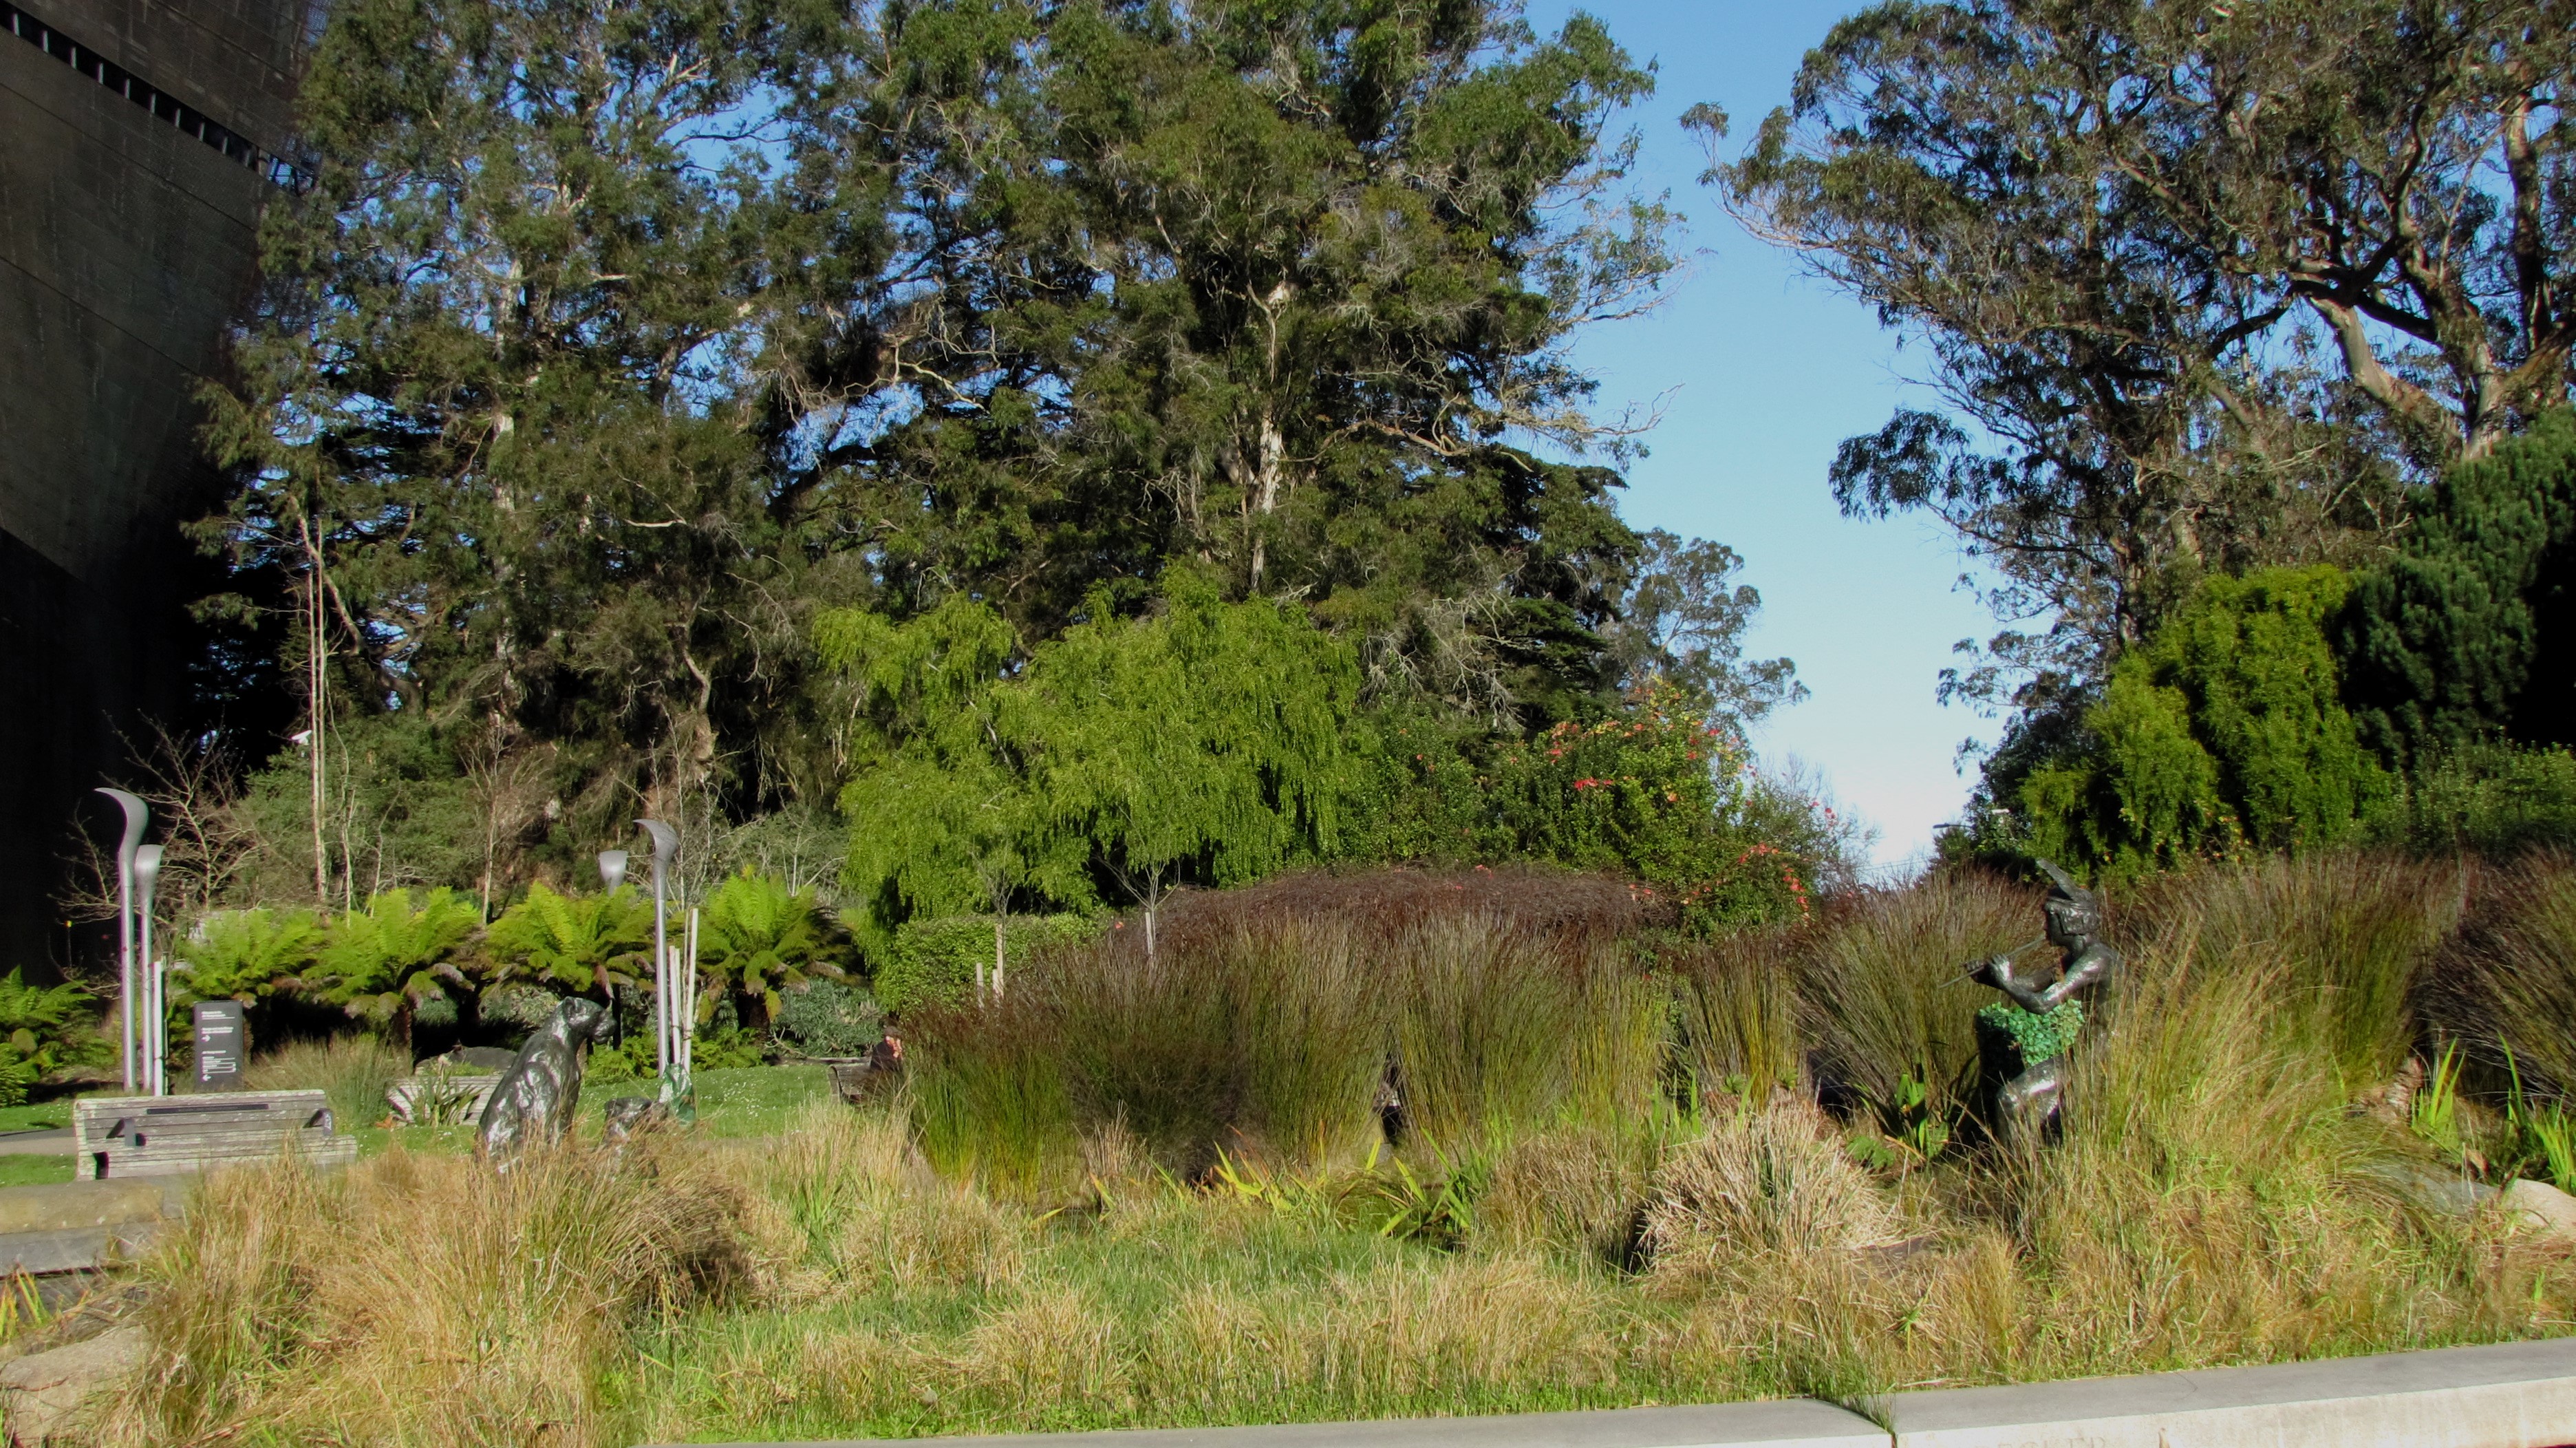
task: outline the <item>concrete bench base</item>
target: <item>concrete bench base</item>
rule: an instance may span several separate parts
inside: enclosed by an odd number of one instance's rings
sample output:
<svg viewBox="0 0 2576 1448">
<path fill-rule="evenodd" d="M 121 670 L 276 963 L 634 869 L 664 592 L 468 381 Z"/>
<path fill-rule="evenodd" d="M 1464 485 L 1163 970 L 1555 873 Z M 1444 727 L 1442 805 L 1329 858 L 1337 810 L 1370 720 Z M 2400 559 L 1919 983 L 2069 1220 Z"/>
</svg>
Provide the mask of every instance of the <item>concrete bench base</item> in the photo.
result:
<svg viewBox="0 0 2576 1448">
<path fill-rule="evenodd" d="M 1812 1400 L 1511 1416 L 942 1439 L 957 1448 L 2045 1448 L 2555 1448 L 2576 1443 L 2576 1338 L 2256 1367 L 1897 1394 L 1868 1406 L 1894 1430 L 1842 1408 Z M 872 1448 L 895 1440 L 867 1440 L 838 1448 Z"/>
</svg>

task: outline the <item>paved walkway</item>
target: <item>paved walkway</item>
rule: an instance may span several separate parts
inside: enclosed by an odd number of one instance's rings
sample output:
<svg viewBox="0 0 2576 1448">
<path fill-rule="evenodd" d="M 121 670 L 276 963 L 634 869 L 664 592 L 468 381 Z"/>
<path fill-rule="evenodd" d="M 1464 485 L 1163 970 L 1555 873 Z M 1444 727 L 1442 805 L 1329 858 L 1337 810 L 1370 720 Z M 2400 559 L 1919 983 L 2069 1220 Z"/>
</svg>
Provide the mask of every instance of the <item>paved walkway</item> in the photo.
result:
<svg viewBox="0 0 2576 1448">
<path fill-rule="evenodd" d="M 2256 1367 L 1899 1394 L 1868 1404 L 1869 1416 L 1813 1400 L 1515 1416 L 944 1439 L 952 1448 L 2559 1448 L 2576 1443 L 2576 1338 Z"/>
<path fill-rule="evenodd" d="M 69 1127 L 0 1132 L 0 1154 L 26 1154 L 71 1155 L 74 1149 L 74 1134 Z"/>
</svg>

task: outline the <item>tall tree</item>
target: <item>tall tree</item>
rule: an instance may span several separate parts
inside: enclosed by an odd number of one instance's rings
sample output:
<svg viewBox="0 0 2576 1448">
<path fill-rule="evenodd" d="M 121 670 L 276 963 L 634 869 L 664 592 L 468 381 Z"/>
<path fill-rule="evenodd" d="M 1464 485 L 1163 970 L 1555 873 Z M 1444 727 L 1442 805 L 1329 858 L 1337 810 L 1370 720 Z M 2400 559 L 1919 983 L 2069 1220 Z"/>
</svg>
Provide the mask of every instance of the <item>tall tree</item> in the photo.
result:
<svg viewBox="0 0 2576 1448">
<path fill-rule="evenodd" d="M 1911 411 L 1843 447 L 1833 481 L 1848 512 L 1931 509 L 2000 569 L 2002 612 L 2055 618 L 2051 635 L 2004 635 L 2004 659 L 2041 683 L 2026 704 L 2081 685 L 2212 570 L 2363 557 L 2372 536 L 2405 517 L 2404 480 L 2455 458 L 2473 457 L 2567 393 L 2576 217 L 2576 133 L 2566 113 L 2570 13 L 2560 0 L 2303 0 L 2247 6 L 2224 0 L 1893 0 L 1841 22 L 1801 66 L 1790 106 L 1767 117 L 1748 153 L 1709 172 L 1739 217 L 1927 343 L 1953 418 Z M 1703 107 L 1694 120 L 1714 139 L 1725 118 Z"/>
<path fill-rule="evenodd" d="M 1167 572 L 1159 606 L 1141 618 L 1083 623 L 1038 653 L 1013 728 L 1030 740 L 1039 788 L 1071 831 L 1093 842 L 1093 867 L 1145 910 L 1147 950 L 1153 952 L 1159 904 L 1175 883 L 1229 885 L 1253 881 L 1296 860 L 1327 857 L 1336 841 L 1360 678 L 1352 649 L 1316 629 L 1300 610 L 1262 598 L 1227 606 L 1210 580 L 1184 565 Z"/>
<path fill-rule="evenodd" d="M 814 467 L 881 551 L 897 610 L 930 606 L 949 587 L 979 592 L 1035 638 L 1056 633 L 1104 582 L 1132 604 L 1174 556 L 1213 567 L 1232 596 L 1296 596 L 1363 642 L 1382 681 L 1429 687 L 1487 713 L 1552 713 L 1602 685 L 1600 640 L 1633 539 L 1610 508 L 1611 470 L 1541 460 L 1507 438 L 1607 449 L 1617 438 L 1582 410 L 1591 387 L 1566 352 L 1577 327 L 1650 304 L 1670 265 L 1663 208 L 1619 195 L 1628 148 L 1605 140 L 1607 116 L 1648 81 L 1589 18 L 1540 41 L 1506 4 L 1371 1 L 930 5 L 887 14 L 887 52 L 924 58 L 892 80 L 867 65 L 845 69 L 811 133 L 824 152 L 844 155 L 913 135 L 936 164 L 908 179 L 903 228 L 942 241 L 900 315 L 818 301 L 808 340 Z"/>
<path fill-rule="evenodd" d="M 1141 616 L 1099 616 L 1022 655 L 1006 623 L 984 606 L 956 599 L 905 625 L 856 609 L 825 615 L 824 654 L 855 677 L 867 705 L 869 753 L 841 797 L 853 840 L 846 880 L 873 943 L 882 948 L 904 919 L 980 911 L 995 918 L 995 978 L 1005 968 L 1007 919 L 1016 908 L 1092 909 L 1110 884 L 1152 913 L 1174 883 L 1232 884 L 1332 852 L 1360 683 L 1352 649 L 1317 628 L 1301 609 L 1262 598 L 1227 604 L 1213 583 L 1185 564 L 1166 574 L 1164 591 Z"/>
<path fill-rule="evenodd" d="M 581 814 L 609 820 L 710 787 L 723 767 L 729 712 L 754 712 L 780 679 L 760 658 L 782 636 L 774 602 L 793 595 L 802 515 L 775 489 L 744 413 L 758 304 L 779 272 L 763 91 L 788 37 L 762 0 L 658 0 L 632 8 L 493 0 L 362 0 L 335 10 L 304 89 L 302 126 L 316 159 L 313 186 L 272 208 L 264 239 L 270 288 L 238 347 L 240 385 L 213 391 L 218 445 L 247 481 L 214 531 L 244 566 L 285 572 L 318 601 L 311 653 L 336 665 L 336 685 L 361 713 L 415 711 L 489 760 L 550 740 L 574 744 L 561 780 Z"/>
</svg>

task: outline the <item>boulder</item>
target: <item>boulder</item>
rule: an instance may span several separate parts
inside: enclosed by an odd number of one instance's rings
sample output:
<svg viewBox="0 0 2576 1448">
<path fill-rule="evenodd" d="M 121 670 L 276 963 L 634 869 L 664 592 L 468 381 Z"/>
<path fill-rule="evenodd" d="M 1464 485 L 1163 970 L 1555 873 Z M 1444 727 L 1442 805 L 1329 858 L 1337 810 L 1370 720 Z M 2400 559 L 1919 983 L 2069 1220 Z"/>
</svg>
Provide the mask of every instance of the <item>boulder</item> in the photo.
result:
<svg viewBox="0 0 2576 1448">
<path fill-rule="evenodd" d="M 143 1366 L 151 1355 L 149 1336 L 141 1326 L 127 1326 L 60 1348 L 19 1358 L 0 1366 L 0 1404 L 5 1404 L 9 1440 L 14 1448 L 35 1448 L 50 1441 L 71 1441 L 67 1431 L 75 1414 L 101 1389 Z"/>
<path fill-rule="evenodd" d="M 2551 1185 L 2527 1179 L 2517 1179 L 2502 1191 L 2501 1202 L 2505 1209 L 2516 1216 L 2518 1226 L 2535 1232 L 2547 1241 L 2576 1245 L 2576 1197 Z"/>
</svg>

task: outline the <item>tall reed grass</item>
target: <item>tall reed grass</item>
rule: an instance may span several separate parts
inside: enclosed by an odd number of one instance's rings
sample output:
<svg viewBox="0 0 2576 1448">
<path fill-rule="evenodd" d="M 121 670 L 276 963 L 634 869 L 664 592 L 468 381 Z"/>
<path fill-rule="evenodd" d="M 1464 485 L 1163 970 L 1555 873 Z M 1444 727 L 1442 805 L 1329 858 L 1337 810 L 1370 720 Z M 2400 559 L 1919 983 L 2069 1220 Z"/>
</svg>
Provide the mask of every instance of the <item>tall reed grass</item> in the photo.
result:
<svg viewBox="0 0 2576 1448">
<path fill-rule="evenodd" d="M 2038 933 L 2040 893 L 1981 871 L 1944 871 L 1909 889 L 1861 892 L 1833 905 L 1828 920 L 1797 943 L 1795 981 L 1800 1025 L 1828 1098 L 1851 1092 L 1883 1115 L 1912 1100 L 1936 1120 L 1960 1114 L 1977 1072 L 1974 1014 L 1993 994 L 1961 979 L 1973 960 L 2026 944 Z"/>
<path fill-rule="evenodd" d="M 1648 1108 L 1664 1063 L 1664 996 L 1629 942 L 1655 915 L 1621 882 L 1558 872 L 1477 870 L 1292 876 L 1252 890 L 1183 898 L 1168 907 L 1152 953 L 1136 932 L 1118 932 L 1038 958 L 1001 999 L 926 1014 L 912 1025 L 919 1123 L 932 1161 L 1042 1195 L 1069 1189 L 1085 1139 L 1113 1129 L 1133 1137 L 1166 1171 L 1194 1180 L 1227 1156 L 1314 1169 L 1353 1162 L 1379 1147 L 1390 1111 L 1407 1146 L 1446 1162 L 1481 1156 L 1567 1115 L 1632 1116 Z"/>
<path fill-rule="evenodd" d="M 388 1114 L 387 1089 L 412 1070 L 408 1053 L 371 1036 L 353 1035 L 318 1041 L 296 1041 L 255 1057 L 242 1072 L 241 1085 L 260 1090 L 324 1089 L 341 1130 L 350 1130 L 375 1124 Z"/>
</svg>

